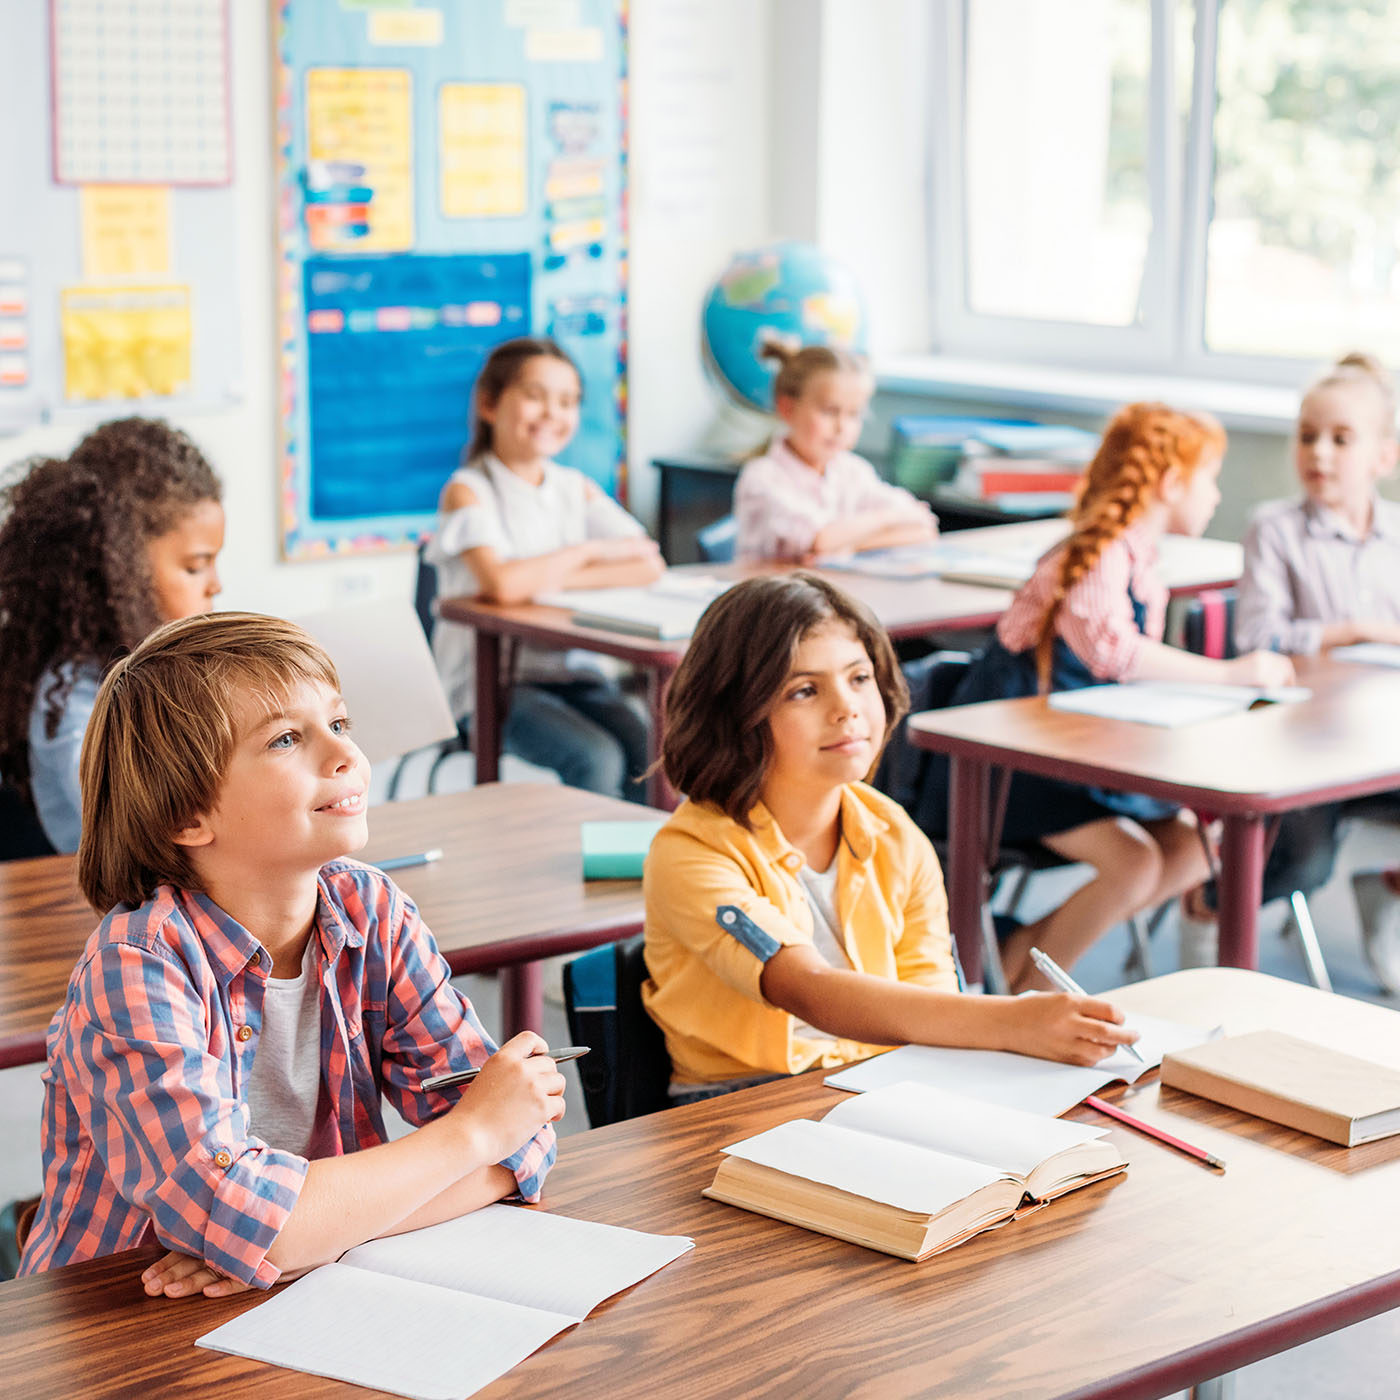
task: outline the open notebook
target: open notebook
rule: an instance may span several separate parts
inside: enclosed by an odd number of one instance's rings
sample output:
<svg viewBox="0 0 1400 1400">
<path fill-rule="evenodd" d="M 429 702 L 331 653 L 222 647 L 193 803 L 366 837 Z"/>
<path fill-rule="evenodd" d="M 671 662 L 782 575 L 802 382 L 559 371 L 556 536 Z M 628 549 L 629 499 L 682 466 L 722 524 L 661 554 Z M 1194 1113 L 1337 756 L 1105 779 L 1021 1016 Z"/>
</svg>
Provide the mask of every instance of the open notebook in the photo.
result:
<svg viewBox="0 0 1400 1400">
<path fill-rule="evenodd" d="M 665 640 L 689 638 L 708 604 L 732 585 L 732 581 L 705 574 L 684 574 L 670 571 L 647 587 L 557 590 L 536 595 L 535 603 L 569 609 L 574 623 Z"/>
<path fill-rule="evenodd" d="M 826 1085 L 860 1094 L 905 1080 L 954 1091 L 984 1102 L 1056 1117 L 1113 1081 L 1130 1083 L 1160 1063 L 1165 1053 L 1204 1043 L 1219 1036 L 1219 1028 L 1209 1030 L 1132 1013 L 1126 1023 L 1141 1034 L 1136 1046 L 1144 1059 L 1140 1062 L 1121 1050 L 1092 1067 L 1083 1067 L 1006 1052 L 946 1047 L 908 1046 L 877 1055 L 826 1077 Z"/>
<path fill-rule="evenodd" d="M 1130 682 L 1054 692 L 1047 698 L 1050 708 L 1161 727 L 1176 727 L 1224 717 L 1268 703 L 1294 703 L 1311 698 L 1311 690 L 1298 686 L 1265 688 L 1219 684 L 1192 684 L 1153 682 Z"/>
<path fill-rule="evenodd" d="M 197 1339 L 196 1345 L 423 1400 L 461 1400 L 508 1371 L 559 1332 L 581 1321 L 603 1300 L 648 1276 L 693 1247 L 690 1238 L 647 1234 L 498 1203 L 429 1228 L 371 1242 L 348 1251 L 338 1262 L 313 1270 L 265 1302 Z"/>
<path fill-rule="evenodd" d="M 903 1082 L 845 1101 L 819 1121 L 797 1119 L 729 1146 L 706 1196 L 900 1257 L 920 1260 L 1015 1218 L 1027 1204 L 1041 1203 L 1124 1169 L 1127 1162 L 1099 1128 L 992 1105 L 925 1085 Z"/>
</svg>

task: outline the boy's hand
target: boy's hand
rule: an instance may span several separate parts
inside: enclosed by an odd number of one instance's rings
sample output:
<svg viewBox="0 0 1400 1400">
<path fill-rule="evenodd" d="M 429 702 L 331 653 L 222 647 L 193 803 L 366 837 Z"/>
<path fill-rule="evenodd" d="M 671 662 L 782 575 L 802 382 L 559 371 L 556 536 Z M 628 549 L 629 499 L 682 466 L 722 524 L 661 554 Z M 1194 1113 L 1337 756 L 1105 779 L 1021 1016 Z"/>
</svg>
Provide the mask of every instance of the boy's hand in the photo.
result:
<svg viewBox="0 0 1400 1400">
<path fill-rule="evenodd" d="M 563 1117 L 565 1080 L 548 1054 L 546 1042 L 538 1035 L 526 1030 L 505 1043 L 488 1061 L 451 1111 L 465 1125 L 468 1121 L 488 1163 L 498 1162 L 510 1156 L 545 1126 Z"/>
<path fill-rule="evenodd" d="M 1138 1033 L 1123 1027 L 1123 1014 L 1109 1002 L 1096 998 L 1065 993 L 1051 993 L 1017 997 L 1011 1004 L 1012 1050 L 1042 1058 L 1090 1067 L 1110 1055 L 1118 1046 L 1133 1043 L 1139 1038 Z"/>
<path fill-rule="evenodd" d="M 173 1298 L 189 1297 L 199 1294 L 210 1298 L 232 1296 L 250 1289 L 252 1285 L 221 1275 L 200 1259 L 171 1250 L 161 1259 L 142 1272 L 141 1279 L 145 1292 L 152 1297 L 163 1295 Z"/>
</svg>

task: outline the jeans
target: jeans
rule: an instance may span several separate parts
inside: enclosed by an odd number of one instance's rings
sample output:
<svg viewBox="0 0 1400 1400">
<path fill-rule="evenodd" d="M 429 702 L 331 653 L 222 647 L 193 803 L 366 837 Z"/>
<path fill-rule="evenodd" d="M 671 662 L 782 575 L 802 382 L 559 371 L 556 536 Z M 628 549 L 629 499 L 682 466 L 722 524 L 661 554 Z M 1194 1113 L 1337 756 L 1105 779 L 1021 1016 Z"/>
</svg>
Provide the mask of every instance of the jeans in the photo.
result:
<svg viewBox="0 0 1400 1400">
<path fill-rule="evenodd" d="M 639 781 L 647 768 L 648 722 L 643 704 L 611 683 L 597 679 L 545 684 L 521 684 L 514 687 L 503 732 L 503 749 L 527 761 L 556 772 L 567 785 L 645 804 L 645 784 Z"/>
</svg>

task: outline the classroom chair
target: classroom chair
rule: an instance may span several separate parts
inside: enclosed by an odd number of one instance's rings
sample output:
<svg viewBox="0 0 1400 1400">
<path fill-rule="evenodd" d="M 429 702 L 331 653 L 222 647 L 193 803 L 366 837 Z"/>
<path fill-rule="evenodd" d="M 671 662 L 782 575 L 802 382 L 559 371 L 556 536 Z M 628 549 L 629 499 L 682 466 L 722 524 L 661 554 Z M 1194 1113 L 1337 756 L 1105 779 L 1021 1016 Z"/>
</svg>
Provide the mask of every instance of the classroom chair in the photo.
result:
<svg viewBox="0 0 1400 1400">
<path fill-rule="evenodd" d="M 1205 590 L 1189 600 L 1182 618 L 1182 639 L 1185 649 L 1213 659 L 1230 659 L 1238 654 L 1234 642 L 1234 620 L 1237 598 L 1237 589 Z M 1332 983 L 1324 960 L 1306 896 L 1302 890 L 1296 890 L 1289 896 L 1293 918 L 1309 978 L 1313 985 L 1325 991 L 1332 991 Z M 1197 812 L 1197 818 L 1205 825 L 1213 819 L 1210 814 Z M 1207 856 L 1214 872 L 1214 856 L 1207 847 Z M 1152 926 L 1154 930 L 1158 921 L 1155 915 Z"/>
<path fill-rule="evenodd" d="M 55 854 L 55 849 L 46 837 L 32 805 L 25 801 L 18 790 L 8 783 L 0 782 L 0 862 Z"/>
<path fill-rule="evenodd" d="M 733 561 L 737 537 L 737 521 L 732 514 L 723 517 L 700 529 L 696 535 L 696 545 L 701 561 L 708 563 L 728 563 Z"/>
<path fill-rule="evenodd" d="M 644 958 L 644 937 L 638 934 L 622 942 L 600 946 L 567 963 L 563 971 L 564 999 L 571 1042 L 592 1047 L 590 1054 L 577 1061 L 590 1126 L 595 1128 L 669 1107 L 670 1065 L 663 1033 L 645 1011 L 640 990 L 648 975 Z"/>
<path fill-rule="evenodd" d="M 420 542 L 417 551 L 414 606 L 421 625 L 430 647 L 437 619 L 434 609 L 437 590 L 437 575 L 435 566 L 426 560 L 426 542 Z M 447 758 L 454 754 L 471 752 L 468 722 L 459 720 L 457 734 L 438 745 L 427 776 L 426 791 L 430 794 L 434 792 L 438 771 Z M 405 767 L 409 756 L 405 755 L 398 760 L 388 785 L 386 796 L 389 801 L 396 800 Z"/>
</svg>

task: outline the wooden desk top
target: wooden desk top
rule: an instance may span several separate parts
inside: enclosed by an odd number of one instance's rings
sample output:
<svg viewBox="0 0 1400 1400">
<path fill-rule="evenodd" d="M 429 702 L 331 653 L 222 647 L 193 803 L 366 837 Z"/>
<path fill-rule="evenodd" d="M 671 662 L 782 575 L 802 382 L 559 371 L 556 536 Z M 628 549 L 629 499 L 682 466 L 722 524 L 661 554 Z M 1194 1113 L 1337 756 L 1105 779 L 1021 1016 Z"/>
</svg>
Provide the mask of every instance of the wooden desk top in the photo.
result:
<svg viewBox="0 0 1400 1400">
<path fill-rule="evenodd" d="M 370 840 L 360 857 L 370 860 L 442 847 L 442 861 L 392 872 L 394 880 L 414 899 L 455 973 L 489 969 L 583 948 L 640 931 L 642 923 L 641 881 L 582 881 L 579 826 L 582 820 L 626 820 L 649 814 L 649 810 L 599 795 L 551 784 L 490 784 L 460 793 L 378 805 L 370 809 Z M 72 968 L 98 920 L 77 889 L 71 855 L 0 863 L 0 1067 L 43 1060 L 47 1023 L 62 1000 Z"/>
<path fill-rule="evenodd" d="M 1224 1176 L 1129 1130 L 1107 1125 L 1131 1165 L 1127 1175 L 1080 1190 L 1039 1212 L 921 1264 L 912 1264 L 703 1199 L 722 1145 L 790 1118 L 824 1113 L 839 1097 L 812 1074 L 563 1140 L 545 1205 L 585 1219 L 694 1236 L 697 1249 L 602 1307 L 480 1394 L 487 1397 L 724 1397 L 767 1393 L 816 1397 L 933 1395 L 955 1400 L 1158 1396 L 1400 1304 L 1400 1256 L 1391 1227 L 1400 1180 L 1400 1137 L 1348 1150 L 1149 1083 L 1125 1095 L 1133 1113 L 1166 1126 L 1228 1160 Z M 135 1280 L 155 1251 L 146 1249 L 0 1286 L 0 1345 L 29 1400 L 132 1393 L 280 1397 L 364 1395 L 348 1386 L 192 1348 L 193 1339 L 259 1299 L 175 1301 L 144 1299 Z M 1400 1046 L 1400 1014 L 1234 969 L 1201 969 L 1126 988 L 1121 1004 L 1246 1028 L 1261 1019 L 1305 1033 Z"/>
<path fill-rule="evenodd" d="M 1400 785 L 1400 671 L 1315 658 L 1298 660 L 1298 681 L 1314 691 L 1309 701 L 1270 705 L 1217 720 L 1168 728 L 1054 710 L 1043 696 L 997 701 L 927 712 L 910 719 L 908 734 L 915 745 L 1065 780 L 1141 792 L 1220 813 L 1272 813 L 1319 801 L 1384 791 Z"/>
</svg>

